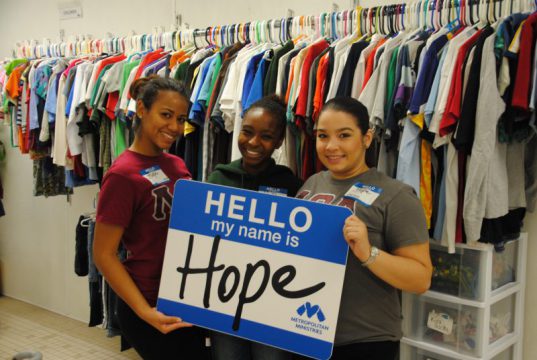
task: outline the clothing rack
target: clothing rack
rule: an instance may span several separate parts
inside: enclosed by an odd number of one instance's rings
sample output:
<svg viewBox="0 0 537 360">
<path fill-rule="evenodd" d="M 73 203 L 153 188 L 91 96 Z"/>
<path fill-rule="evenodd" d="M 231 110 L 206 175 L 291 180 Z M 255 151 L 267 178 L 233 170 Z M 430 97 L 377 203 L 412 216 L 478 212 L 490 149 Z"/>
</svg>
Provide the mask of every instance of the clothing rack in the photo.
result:
<svg viewBox="0 0 537 360">
<path fill-rule="evenodd" d="M 304 34 L 316 34 L 323 37 L 337 39 L 356 31 L 361 34 L 369 33 L 392 34 L 404 29 L 430 28 L 436 30 L 453 21 L 459 21 L 464 25 L 472 25 L 478 23 L 492 23 L 498 19 L 514 12 L 528 12 L 537 9 L 537 0 L 412 0 L 404 3 L 365 8 L 358 6 L 353 10 L 325 12 L 318 15 L 298 16 L 275 19 L 193 29 L 177 29 L 167 32 L 157 26 L 152 34 L 131 35 L 123 37 L 114 37 L 109 33 L 107 39 L 92 39 L 90 35 L 74 35 L 72 41 L 53 43 L 47 38 L 41 43 L 35 40 L 27 40 L 21 43 L 17 43 L 16 56 L 21 58 L 70 57 L 104 53 L 129 53 L 143 51 L 151 51 L 161 47 L 169 51 L 173 51 L 189 46 L 200 48 L 211 46 L 223 47 L 238 42 L 284 42 Z"/>
</svg>

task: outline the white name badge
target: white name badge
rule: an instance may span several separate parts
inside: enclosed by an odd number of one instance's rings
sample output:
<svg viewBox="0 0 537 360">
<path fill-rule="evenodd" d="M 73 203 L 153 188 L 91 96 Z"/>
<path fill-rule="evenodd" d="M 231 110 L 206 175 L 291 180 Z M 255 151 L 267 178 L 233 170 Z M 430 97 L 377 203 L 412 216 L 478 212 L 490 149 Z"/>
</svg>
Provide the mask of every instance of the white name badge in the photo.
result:
<svg viewBox="0 0 537 360">
<path fill-rule="evenodd" d="M 151 182 L 151 184 L 155 186 L 169 182 L 170 180 L 162 170 L 159 166 L 154 166 L 140 171 L 140 174 L 149 181 Z"/>
<path fill-rule="evenodd" d="M 352 199 L 358 202 L 367 207 L 371 206 L 378 197 L 379 197 L 383 190 L 377 187 L 363 184 L 359 182 L 351 187 L 344 196 Z"/>
<path fill-rule="evenodd" d="M 260 186 L 258 190 L 260 192 L 269 194 L 273 195 L 282 196 L 287 196 L 287 192 L 288 193 L 287 189 L 274 187 L 266 186 Z"/>
</svg>

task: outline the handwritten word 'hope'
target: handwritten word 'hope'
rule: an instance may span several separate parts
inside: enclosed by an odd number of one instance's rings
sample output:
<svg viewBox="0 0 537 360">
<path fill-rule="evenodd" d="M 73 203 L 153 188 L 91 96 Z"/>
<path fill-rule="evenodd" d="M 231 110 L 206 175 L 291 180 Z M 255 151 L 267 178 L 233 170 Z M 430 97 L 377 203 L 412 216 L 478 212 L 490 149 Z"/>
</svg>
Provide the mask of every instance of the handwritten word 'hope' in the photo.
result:
<svg viewBox="0 0 537 360">
<path fill-rule="evenodd" d="M 214 273 L 223 270 L 222 276 L 218 285 L 217 295 L 221 302 L 226 303 L 232 299 L 238 290 L 241 277 L 241 273 L 237 267 L 232 265 L 227 267 L 223 264 L 216 266 L 215 264 L 220 241 L 220 235 L 214 237 L 209 263 L 207 268 L 191 268 L 190 265 L 194 242 L 194 235 L 190 235 L 189 240 L 185 263 L 183 267 L 178 267 L 177 271 L 183 275 L 181 281 L 179 297 L 183 300 L 187 283 L 187 279 L 190 274 L 205 274 L 206 278 L 203 302 L 205 308 L 210 308 L 210 300 L 212 281 Z M 271 271 L 269 263 L 265 260 L 259 260 L 256 264 L 247 263 L 243 280 L 242 287 L 238 296 L 238 302 L 233 322 L 232 329 L 236 331 L 239 329 L 242 312 L 245 304 L 255 302 L 262 296 L 269 282 Z M 271 284 L 275 292 L 283 297 L 295 299 L 308 296 L 317 292 L 325 286 L 324 281 L 310 287 L 298 290 L 289 290 L 285 287 L 292 282 L 296 275 L 296 268 L 290 264 L 277 269 L 272 276 Z M 249 291 L 250 283 L 252 278 L 257 271 L 261 271 L 262 276 L 262 280 L 257 289 L 253 291 Z M 228 292 L 226 285 L 227 280 L 232 277 L 232 285 Z"/>
</svg>

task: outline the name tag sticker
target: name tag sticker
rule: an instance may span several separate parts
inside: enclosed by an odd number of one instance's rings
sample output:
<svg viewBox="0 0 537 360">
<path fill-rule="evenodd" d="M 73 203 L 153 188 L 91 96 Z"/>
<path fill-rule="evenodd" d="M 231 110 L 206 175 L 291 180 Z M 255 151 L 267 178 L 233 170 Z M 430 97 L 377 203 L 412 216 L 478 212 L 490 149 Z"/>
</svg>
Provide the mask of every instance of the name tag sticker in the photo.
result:
<svg viewBox="0 0 537 360">
<path fill-rule="evenodd" d="M 352 199 L 367 207 L 371 206 L 378 197 L 379 197 L 383 190 L 377 187 L 363 184 L 359 182 L 350 188 L 344 196 Z"/>
<path fill-rule="evenodd" d="M 287 196 L 288 194 L 288 190 L 284 188 L 280 188 L 267 186 L 259 186 L 258 192 L 267 193 L 273 195 L 283 196 Z"/>
<path fill-rule="evenodd" d="M 140 174 L 154 185 L 154 186 L 163 184 L 169 182 L 170 180 L 162 170 L 159 166 L 154 166 L 140 171 Z"/>
</svg>

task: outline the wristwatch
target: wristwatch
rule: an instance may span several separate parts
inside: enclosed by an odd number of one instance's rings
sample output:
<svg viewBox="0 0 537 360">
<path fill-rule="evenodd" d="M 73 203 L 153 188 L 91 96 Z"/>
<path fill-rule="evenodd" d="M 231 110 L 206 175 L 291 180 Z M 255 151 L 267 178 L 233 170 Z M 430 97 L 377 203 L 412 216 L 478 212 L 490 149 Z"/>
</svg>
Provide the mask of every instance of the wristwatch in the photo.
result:
<svg viewBox="0 0 537 360">
<path fill-rule="evenodd" d="M 378 248 L 374 246 L 371 246 L 370 253 L 370 254 L 367 260 L 361 263 L 362 266 L 366 267 L 373 263 L 376 259 L 380 252 Z"/>
</svg>

